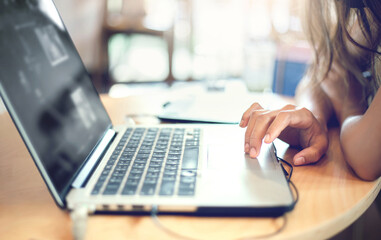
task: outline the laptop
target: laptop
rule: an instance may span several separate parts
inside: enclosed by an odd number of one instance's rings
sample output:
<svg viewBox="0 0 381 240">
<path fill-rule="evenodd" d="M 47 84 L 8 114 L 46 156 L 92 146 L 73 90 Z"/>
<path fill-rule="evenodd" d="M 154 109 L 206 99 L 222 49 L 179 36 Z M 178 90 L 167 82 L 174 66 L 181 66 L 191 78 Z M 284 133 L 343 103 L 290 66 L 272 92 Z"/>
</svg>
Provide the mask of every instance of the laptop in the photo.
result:
<svg viewBox="0 0 381 240">
<path fill-rule="evenodd" d="M 293 197 L 281 165 L 275 154 L 273 145 L 264 145 L 258 158 L 253 160 L 243 152 L 244 130 L 235 125 L 173 125 L 137 126 L 113 126 L 107 114 L 52 0 L 16 1 L 0 0 L 0 93 L 11 116 L 54 200 L 61 209 L 72 210 L 80 206 L 86 206 L 90 212 L 101 212 L 148 213 L 154 208 L 160 213 L 207 215 L 232 215 L 277 216 L 293 209 Z"/>
<path fill-rule="evenodd" d="M 240 120 L 241 116 L 245 109 L 241 107 L 244 104 L 234 105 L 239 99 L 228 96 L 225 94 L 211 96 L 212 94 L 200 94 L 165 103 L 162 110 L 157 117 L 164 121 L 173 122 L 207 123 L 238 124 Z M 244 106 L 250 106 L 249 104 Z"/>
</svg>

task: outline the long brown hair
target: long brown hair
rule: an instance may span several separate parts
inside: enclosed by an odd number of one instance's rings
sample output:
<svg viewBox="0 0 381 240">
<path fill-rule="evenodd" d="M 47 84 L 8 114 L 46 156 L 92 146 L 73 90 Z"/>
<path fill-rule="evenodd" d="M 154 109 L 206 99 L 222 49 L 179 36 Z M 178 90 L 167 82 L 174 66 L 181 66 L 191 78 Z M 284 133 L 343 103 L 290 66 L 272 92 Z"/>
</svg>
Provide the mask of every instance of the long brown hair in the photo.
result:
<svg viewBox="0 0 381 240">
<path fill-rule="evenodd" d="M 379 49 L 381 38 L 381 0 L 305 0 L 306 8 L 304 19 L 304 28 L 307 37 L 314 51 L 314 58 L 307 73 L 310 79 L 315 83 L 323 81 L 330 71 L 334 59 L 339 59 L 340 64 L 347 70 L 347 72 L 359 82 L 363 88 L 364 99 L 375 94 L 380 84 L 380 77 L 381 69 L 380 58 L 381 54 Z M 357 21 L 366 43 L 358 43 L 351 35 L 350 30 Z M 350 52 L 348 46 L 365 50 L 366 54 L 359 59 L 355 59 Z M 370 76 L 363 75 L 367 70 Z"/>
</svg>

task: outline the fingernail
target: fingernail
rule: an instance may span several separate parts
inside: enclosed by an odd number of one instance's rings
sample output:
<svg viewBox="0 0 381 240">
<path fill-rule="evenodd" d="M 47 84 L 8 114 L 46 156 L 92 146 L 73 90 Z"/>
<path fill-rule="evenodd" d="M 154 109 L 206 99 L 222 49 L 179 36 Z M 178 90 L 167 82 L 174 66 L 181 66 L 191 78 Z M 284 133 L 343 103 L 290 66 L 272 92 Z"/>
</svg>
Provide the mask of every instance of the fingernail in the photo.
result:
<svg viewBox="0 0 381 240">
<path fill-rule="evenodd" d="M 250 157 L 255 158 L 256 156 L 256 152 L 255 148 L 251 148 L 250 153 Z"/>
<path fill-rule="evenodd" d="M 305 164 L 305 158 L 304 157 L 301 157 L 297 158 L 294 162 L 295 165 L 300 165 Z"/>
<path fill-rule="evenodd" d="M 271 142 L 270 141 L 270 135 L 268 134 L 266 134 L 264 138 L 264 141 L 267 143 Z"/>
<path fill-rule="evenodd" d="M 250 149 L 250 147 L 248 143 L 246 143 L 245 146 L 245 152 L 248 153 Z"/>
<path fill-rule="evenodd" d="M 239 125 L 240 127 L 244 127 L 243 126 L 244 121 L 242 119 Z"/>
</svg>

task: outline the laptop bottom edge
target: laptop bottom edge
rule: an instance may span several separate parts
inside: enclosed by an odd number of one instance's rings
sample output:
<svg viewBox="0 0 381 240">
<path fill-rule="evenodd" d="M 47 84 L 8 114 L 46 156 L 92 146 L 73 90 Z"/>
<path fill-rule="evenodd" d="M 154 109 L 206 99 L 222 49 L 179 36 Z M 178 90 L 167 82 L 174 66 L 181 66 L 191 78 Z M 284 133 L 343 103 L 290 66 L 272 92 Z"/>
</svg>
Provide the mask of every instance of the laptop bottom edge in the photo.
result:
<svg viewBox="0 0 381 240">
<path fill-rule="evenodd" d="M 165 211 L 156 210 L 152 209 L 151 211 L 143 210 L 138 210 L 139 207 L 137 205 L 136 210 L 126 211 L 121 208 L 117 211 L 107 210 L 103 210 L 97 211 L 93 214 L 106 215 L 121 215 L 142 216 L 146 216 L 154 214 L 160 215 L 183 216 L 206 217 L 278 217 L 292 210 L 293 206 L 267 207 L 199 207 L 193 211 L 178 211 L 174 212 L 170 211 Z"/>
</svg>

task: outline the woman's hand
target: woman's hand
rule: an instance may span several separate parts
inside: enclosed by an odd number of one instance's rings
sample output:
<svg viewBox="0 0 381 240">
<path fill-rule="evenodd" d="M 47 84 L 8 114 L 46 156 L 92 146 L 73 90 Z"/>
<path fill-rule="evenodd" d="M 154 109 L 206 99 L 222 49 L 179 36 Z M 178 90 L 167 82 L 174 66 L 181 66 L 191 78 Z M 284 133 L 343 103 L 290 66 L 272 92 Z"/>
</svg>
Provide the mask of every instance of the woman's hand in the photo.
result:
<svg viewBox="0 0 381 240">
<path fill-rule="evenodd" d="M 320 123 L 310 111 L 305 108 L 298 108 L 293 105 L 288 105 L 278 110 L 264 110 L 258 103 L 254 103 L 243 115 L 240 125 L 242 127 L 247 127 L 245 135 L 245 152 L 250 154 L 250 157 L 254 158 L 258 156 L 259 154 L 263 138 L 265 143 L 270 143 L 278 137 L 292 145 L 300 146 L 304 149 L 296 154 L 293 159 L 294 165 L 302 165 L 316 162 L 324 155 L 328 147 L 328 140 L 327 129 L 325 125 Z"/>
</svg>

